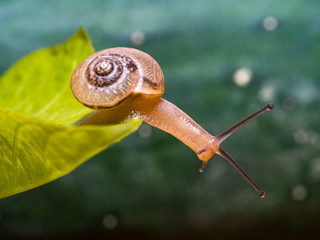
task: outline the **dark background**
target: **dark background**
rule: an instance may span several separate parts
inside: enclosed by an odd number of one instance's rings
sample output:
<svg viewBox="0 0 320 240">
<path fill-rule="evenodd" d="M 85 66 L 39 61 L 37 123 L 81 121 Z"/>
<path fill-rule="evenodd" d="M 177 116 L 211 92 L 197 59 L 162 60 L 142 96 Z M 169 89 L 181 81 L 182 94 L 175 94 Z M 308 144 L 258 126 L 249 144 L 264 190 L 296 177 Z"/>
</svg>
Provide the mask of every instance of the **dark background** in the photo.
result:
<svg viewBox="0 0 320 240">
<path fill-rule="evenodd" d="M 33 190 L 0 200 L 0 239 L 129 239 L 221 239 L 246 238 L 273 239 L 289 237 L 293 239 L 316 239 L 320 233 L 320 168 L 319 133 L 320 100 L 319 96 L 320 76 L 320 2 L 316 0 L 311 1 L 247 0 L 217 0 L 136 1 L 83 1 L 0 0 L 0 74 L 21 57 L 35 50 L 64 42 L 82 25 L 87 29 L 96 50 L 119 46 L 135 47 L 149 53 L 158 61 L 165 75 L 166 89 L 164 97 L 181 108 L 212 134 L 219 134 L 247 116 L 270 102 L 275 103 L 275 109 L 258 118 L 229 139 L 222 145 L 267 193 L 266 199 L 260 199 L 255 191 L 219 156 L 214 156 L 202 174 L 197 171 L 201 163 L 192 151 L 170 135 L 144 124 L 137 132 L 93 158 L 65 177 Z M 244 77 L 250 80 L 246 86 L 233 82 L 237 71 L 244 73 Z"/>
</svg>

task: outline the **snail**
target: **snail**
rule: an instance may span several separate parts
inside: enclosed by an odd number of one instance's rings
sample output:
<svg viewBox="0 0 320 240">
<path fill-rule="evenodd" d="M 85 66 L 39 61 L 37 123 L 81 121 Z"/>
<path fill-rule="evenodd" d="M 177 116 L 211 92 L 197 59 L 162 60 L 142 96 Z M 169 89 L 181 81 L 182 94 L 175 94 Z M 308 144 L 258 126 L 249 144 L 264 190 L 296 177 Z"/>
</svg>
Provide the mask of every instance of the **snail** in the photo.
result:
<svg viewBox="0 0 320 240">
<path fill-rule="evenodd" d="M 273 104 L 268 105 L 225 132 L 217 136 L 212 136 L 200 126 L 190 117 L 176 106 L 161 97 L 164 92 L 164 77 L 161 69 L 156 60 L 146 53 L 133 48 L 117 47 L 96 52 L 84 60 L 75 70 L 71 79 L 71 88 L 74 95 L 77 100 L 84 105 L 97 111 L 79 121 L 78 125 L 102 124 L 103 125 L 125 122 L 136 118 L 140 118 L 147 123 L 171 134 L 192 149 L 202 161 L 202 167 L 198 170 L 203 171 L 209 159 L 216 153 L 226 159 L 260 195 L 260 197 L 264 197 L 266 193 L 257 186 L 257 185 L 238 165 L 220 146 L 222 142 L 238 129 L 245 124 L 266 111 L 273 109 Z"/>
</svg>

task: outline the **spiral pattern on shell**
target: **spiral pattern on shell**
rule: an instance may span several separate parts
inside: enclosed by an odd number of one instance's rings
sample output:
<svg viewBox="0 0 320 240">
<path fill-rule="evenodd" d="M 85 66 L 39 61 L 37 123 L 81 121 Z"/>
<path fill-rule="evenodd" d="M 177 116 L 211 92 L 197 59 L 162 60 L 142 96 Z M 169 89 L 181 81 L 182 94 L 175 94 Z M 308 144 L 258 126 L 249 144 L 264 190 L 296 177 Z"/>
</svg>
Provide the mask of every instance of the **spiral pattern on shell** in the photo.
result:
<svg viewBox="0 0 320 240">
<path fill-rule="evenodd" d="M 161 96 L 164 91 L 164 83 L 162 71 L 156 61 L 149 55 L 136 49 L 126 48 L 113 48 L 100 51 L 90 56 L 81 63 L 76 69 L 72 76 L 71 83 L 72 92 L 79 101 L 90 108 L 97 109 L 109 108 L 118 105 L 131 95 L 138 94 Z"/>
<path fill-rule="evenodd" d="M 86 70 L 87 79 L 90 84 L 95 87 L 104 87 L 109 86 L 117 82 L 121 78 L 127 78 L 132 72 L 137 70 L 137 66 L 134 64 L 133 60 L 126 56 L 121 56 L 118 54 L 110 54 L 106 56 L 97 57 L 89 64 Z"/>
</svg>

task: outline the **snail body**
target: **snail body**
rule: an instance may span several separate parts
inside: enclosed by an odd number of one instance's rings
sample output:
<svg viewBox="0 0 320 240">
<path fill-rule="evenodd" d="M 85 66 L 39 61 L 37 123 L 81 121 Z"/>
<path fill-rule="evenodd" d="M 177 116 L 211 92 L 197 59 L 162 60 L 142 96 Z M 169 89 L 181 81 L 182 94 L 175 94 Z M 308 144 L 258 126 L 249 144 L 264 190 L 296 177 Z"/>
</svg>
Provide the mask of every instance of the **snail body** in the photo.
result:
<svg viewBox="0 0 320 240">
<path fill-rule="evenodd" d="M 188 146 L 196 153 L 199 159 L 203 161 L 200 171 L 202 172 L 209 159 L 216 153 L 226 159 L 258 192 L 262 198 L 265 194 L 220 146 L 222 142 L 235 131 L 246 123 L 264 112 L 273 108 L 272 103 L 249 117 L 224 133 L 217 136 L 213 136 L 206 131 L 185 113 L 176 106 L 161 97 L 164 92 L 164 79 L 162 71 L 158 63 L 148 54 L 136 49 L 120 47 L 107 49 L 94 53 L 82 62 L 75 70 L 71 79 L 71 88 L 74 95 L 79 102 L 90 108 L 97 110 L 96 112 L 84 118 L 78 123 L 79 125 L 102 124 L 102 125 L 119 123 L 131 120 L 137 118 L 141 118 L 147 123 L 171 134 Z"/>
</svg>

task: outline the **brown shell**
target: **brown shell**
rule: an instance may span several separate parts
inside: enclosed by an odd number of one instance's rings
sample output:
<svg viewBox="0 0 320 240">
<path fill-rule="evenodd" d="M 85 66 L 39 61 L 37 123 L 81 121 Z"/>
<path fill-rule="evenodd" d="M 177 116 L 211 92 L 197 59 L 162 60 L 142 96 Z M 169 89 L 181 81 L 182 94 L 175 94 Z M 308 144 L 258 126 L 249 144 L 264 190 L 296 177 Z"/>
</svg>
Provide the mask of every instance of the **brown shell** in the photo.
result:
<svg viewBox="0 0 320 240">
<path fill-rule="evenodd" d="M 147 97 L 160 97 L 164 91 L 164 79 L 162 71 L 157 62 L 148 54 L 136 49 L 120 47 L 107 49 L 94 53 L 82 62 L 75 70 L 71 79 L 71 88 L 74 95 L 78 101 L 87 106 L 94 109 L 98 109 L 109 108 L 117 105 L 133 94 L 141 94 Z"/>
</svg>

